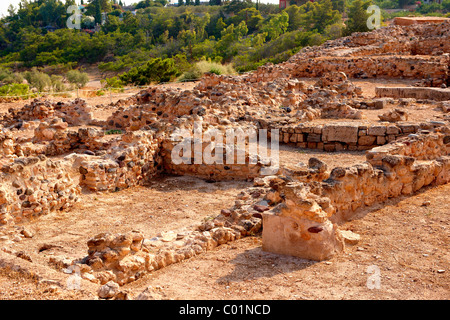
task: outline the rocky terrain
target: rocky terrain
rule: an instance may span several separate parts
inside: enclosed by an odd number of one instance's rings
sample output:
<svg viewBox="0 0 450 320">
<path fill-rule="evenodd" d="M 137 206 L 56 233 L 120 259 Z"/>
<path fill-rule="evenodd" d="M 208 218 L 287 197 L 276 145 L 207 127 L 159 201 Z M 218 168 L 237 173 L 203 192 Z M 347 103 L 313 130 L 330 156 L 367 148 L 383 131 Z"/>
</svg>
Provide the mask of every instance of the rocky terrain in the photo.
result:
<svg viewBox="0 0 450 320">
<path fill-rule="evenodd" d="M 325 43 L 319 47 L 306 48 L 280 65 L 266 65 L 253 72 L 237 76 L 206 75 L 192 87 L 152 86 L 124 99 L 95 105 L 81 98 L 70 101 L 39 99 L 20 104 L 14 103 L 1 115 L 0 152 L 0 275 L 3 298 L 86 299 L 265 299 L 403 298 L 447 298 L 449 289 L 448 230 L 448 210 L 445 205 L 450 177 L 450 88 L 450 22 L 435 24 L 395 25 Z M 249 135 L 242 142 L 216 140 L 230 132 L 254 132 L 260 140 L 267 131 L 270 144 L 257 152 Z M 369 282 L 371 270 L 361 266 L 381 268 L 382 285 L 374 288 Z M 279 160 L 272 158 L 279 147 Z M 193 278 L 189 289 L 185 278 Z M 205 161 L 208 154 L 216 161 Z M 270 143 L 279 139 L 280 145 Z"/>
</svg>

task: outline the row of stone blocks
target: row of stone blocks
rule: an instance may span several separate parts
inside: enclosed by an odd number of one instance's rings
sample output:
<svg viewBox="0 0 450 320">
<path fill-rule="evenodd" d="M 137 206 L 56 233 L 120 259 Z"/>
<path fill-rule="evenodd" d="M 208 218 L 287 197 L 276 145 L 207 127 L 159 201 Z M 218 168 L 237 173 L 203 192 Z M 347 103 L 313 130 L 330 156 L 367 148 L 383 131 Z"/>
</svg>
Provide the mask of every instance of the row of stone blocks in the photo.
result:
<svg viewBox="0 0 450 320">
<path fill-rule="evenodd" d="M 402 123 L 392 124 L 383 123 L 374 125 L 368 125 L 363 123 L 353 122 L 345 122 L 340 123 L 331 123 L 323 125 L 310 125 L 300 124 L 296 126 L 287 126 L 279 128 L 280 132 L 280 142 L 287 144 L 294 144 L 298 147 L 302 148 L 317 149 L 328 151 L 336 151 L 347 150 L 351 151 L 364 150 L 368 150 L 394 141 L 401 137 L 416 133 L 422 129 L 430 130 L 437 126 L 442 125 L 442 123 L 410 123 L 406 122 Z"/>
</svg>

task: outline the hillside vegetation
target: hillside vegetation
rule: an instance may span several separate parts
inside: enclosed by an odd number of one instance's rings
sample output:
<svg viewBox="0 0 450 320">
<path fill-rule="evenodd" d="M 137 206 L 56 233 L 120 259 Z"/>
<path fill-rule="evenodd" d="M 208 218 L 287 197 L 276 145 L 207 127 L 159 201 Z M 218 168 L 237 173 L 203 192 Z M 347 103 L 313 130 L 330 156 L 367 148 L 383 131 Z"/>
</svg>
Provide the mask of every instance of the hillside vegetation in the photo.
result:
<svg viewBox="0 0 450 320">
<path fill-rule="evenodd" d="M 329 39 L 333 39 L 359 31 L 368 31 L 366 20 L 371 15 L 365 11 L 373 0 L 321 0 L 314 2 L 304 0 L 292 1 L 290 6 L 283 10 L 274 5 L 235 0 L 223 3 L 219 0 L 212 0 L 209 5 L 200 5 L 199 1 L 180 1 L 178 6 L 167 6 L 166 0 L 145 0 L 128 7 L 123 7 L 121 1 L 101 0 L 85 0 L 79 30 L 66 27 L 68 20 L 73 22 L 73 12 L 67 10 L 75 1 L 42 0 L 30 1 L 23 0 L 18 8 L 10 7 L 7 16 L 0 21 L 0 86 L 9 86 L 0 90 L 0 94 L 26 93 L 28 89 L 62 91 L 70 87 L 81 87 L 87 82 L 84 73 L 69 76 L 69 71 L 95 64 L 103 74 L 104 86 L 119 87 L 129 84 L 143 85 L 180 79 L 193 80 L 205 72 L 213 72 L 218 74 L 250 71 L 269 62 L 276 63 L 283 62 L 303 47 L 318 45 Z M 447 14 L 450 10 L 450 0 L 444 0 L 442 4 L 420 5 L 413 14 Z M 382 8 L 400 7 L 415 2 L 404 0 L 375 1 Z M 412 13 L 405 11 L 388 14 L 383 11 L 385 17 Z M 32 73 L 34 77 L 26 76 L 25 72 Z"/>
</svg>

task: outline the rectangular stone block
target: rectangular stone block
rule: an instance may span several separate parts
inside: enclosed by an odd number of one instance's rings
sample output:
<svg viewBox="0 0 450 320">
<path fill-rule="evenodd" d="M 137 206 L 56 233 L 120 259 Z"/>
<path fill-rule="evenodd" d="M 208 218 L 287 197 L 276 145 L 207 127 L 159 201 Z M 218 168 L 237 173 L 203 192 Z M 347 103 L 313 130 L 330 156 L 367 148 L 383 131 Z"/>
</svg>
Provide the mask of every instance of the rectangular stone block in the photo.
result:
<svg viewBox="0 0 450 320">
<path fill-rule="evenodd" d="M 383 145 L 387 142 L 385 136 L 377 136 L 377 144 L 379 145 Z"/>
<path fill-rule="evenodd" d="M 320 142 L 321 140 L 321 135 L 319 134 L 309 133 L 311 134 L 308 134 L 307 138 L 307 142 Z"/>
<path fill-rule="evenodd" d="M 382 125 L 378 126 L 372 126 L 368 128 L 368 135 L 380 136 L 384 136 L 386 133 L 386 126 Z"/>
<path fill-rule="evenodd" d="M 376 136 L 360 136 L 358 140 L 358 145 L 369 146 L 375 144 L 376 138 L 377 140 Z"/>
<path fill-rule="evenodd" d="M 334 143 L 324 143 L 323 146 L 323 150 L 328 152 L 332 152 L 336 150 L 335 145 Z"/>
<path fill-rule="evenodd" d="M 388 126 L 386 132 L 389 135 L 396 135 L 400 133 L 400 128 L 396 127 L 398 126 L 394 126 L 390 125 L 392 126 Z"/>
<path fill-rule="evenodd" d="M 327 224 L 323 226 L 324 229 L 318 233 L 312 233 L 308 231 L 309 225 L 305 220 L 307 226 L 299 226 L 300 221 L 292 218 L 270 214 L 263 214 L 262 250 L 268 252 L 279 254 L 294 256 L 306 259 L 318 261 L 326 260 L 343 250 L 344 246 L 336 236 L 337 231 L 334 226 Z M 303 231 L 304 227 L 307 230 Z"/>
<path fill-rule="evenodd" d="M 283 141 L 285 144 L 289 143 L 290 135 L 288 133 L 284 133 L 283 136 Z"/>
<path fill-rule="evenodd" d="M 418 125 L 412 124 L 401 124 L 397 125 L 399 126 L 403 134 L 407 134 L 414 133 L 418 130 Z"/>
<path fill-rule="evenodd" d="M 322 134 L 322 130 L 323 126 L 322 125 L 318 125 L 320 126 L 317 126 L 313 128 L 313 132 L 314 134 L 318 134 L 320 135 Z"/>
<path fill-rule="evenodd" d="M 332 142 L 353 143 L 357 143 L 358 139 L 358 124 L 348 123 L 337 123 L 333 124 L 328 124 L 323 126 L 322 133 L 322 142 Z"/>
</svg>

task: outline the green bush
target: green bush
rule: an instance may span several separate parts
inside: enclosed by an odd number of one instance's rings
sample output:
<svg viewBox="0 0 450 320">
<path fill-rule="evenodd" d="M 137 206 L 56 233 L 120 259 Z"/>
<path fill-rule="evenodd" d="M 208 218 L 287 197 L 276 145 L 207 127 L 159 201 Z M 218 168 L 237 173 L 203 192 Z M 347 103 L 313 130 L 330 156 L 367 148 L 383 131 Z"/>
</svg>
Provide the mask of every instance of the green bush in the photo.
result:
<svg viewBox="0 0 450 320">
<path fill-rule="evenodd" d="M 224 65 L 216 62 L 208 61 L 200 61 L 195 64 L 202 74 L 207 73 L 214 73 L 218 75 L 231 74 L 235 74 L 236 72 L 233 68 L 231 64 Z"/>
<path fill-rule="evenodd" d="M 0 69 L 0 85 L 3 84 L 9 84 L 18 83 L 22 83 L 24 79 L 23 79 L 22 75 L 18 73 L 14 73 L 7 69 Z"/>
<path fill-rule="evenodd" d="M 119 77 L 122 82 L 126 84 L 143 85 L 147 85 L 151 83 L 157 83 L 168 82 L 173 80 L 179 75 L 179 71 L 174 62 L 173 58 L 160 59 L 162 58 L 156 58 L 152 59 L 145 64 L 141 66 L 133 68 L 128 72 L 121 75 Z"/>
<path fill-rule="evenodd" d="M 64 79 L 63 76 L 53 75 L 49 78 L 51 78 L 52 88 L 54 92 L 62 92 L 66 90 L 67 89 L 64 83 L 63 82 Z"/>
<path fill-rule="evenodd" d="M 0 96 L 21 96 L 28 97 L 29 93 L 29 86 L 26 84 L 12 83 L 14 84 L 8 84 L 0 87 Z"/>
<path fill-rule="evenodd" d="M 178 80 L 180 82 L 196 81 L 197 80 L 201 78 L 203 74 L 195 65 L 192 69 L 188 70 L 189 71 L 184 72 Z"/>
<path fill-rule="evenodd" d="M 180 82 L 189 81 L 193 81 L 197 80 L 201 78 L 203 74 L 208 73 L 213 73 L 218 75 L 233 74 L 237 74 L 231 64 L 225 65 L 216 62 L 208 61 L 199 61 L 192 66 L 188 71 L 184 72 L 178 80 Z"/>
<path fill-rule="evenodd" d="M 104 88 L 112 89 L 114 92 L 119 91 L 123 91 L 124 83 L 117 77 L 113 77 L 111 78 L 102 79 L 101 82 L 101 83 Z"/>
<path fill-rule="evenodd" d="M 46 91 L 52 87 L 52 82 L 50 76 L 47 74 L 39 71 L 35 68 L 34 68 L 30 71 L 25 72 L 23 76 L 27 80 L 29 85 L 34 88 L 35 88 L 40 92 Z"/>
<path fill-rule="evenodd" d="M 72 70 L 68 72 L 67 71 L 66 77 L 69 82 L 74 85 L 78 88 L 81 88 L 85 86 L 89 81 L 89 77 L 87 73 L 84 73 L 77 70 Z"/>
</svg>

